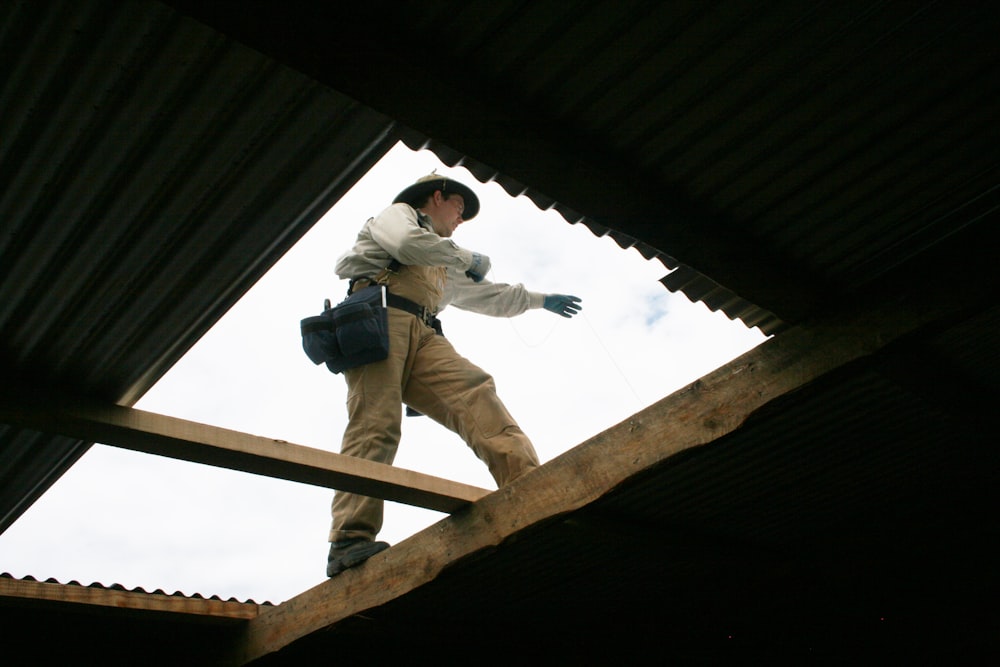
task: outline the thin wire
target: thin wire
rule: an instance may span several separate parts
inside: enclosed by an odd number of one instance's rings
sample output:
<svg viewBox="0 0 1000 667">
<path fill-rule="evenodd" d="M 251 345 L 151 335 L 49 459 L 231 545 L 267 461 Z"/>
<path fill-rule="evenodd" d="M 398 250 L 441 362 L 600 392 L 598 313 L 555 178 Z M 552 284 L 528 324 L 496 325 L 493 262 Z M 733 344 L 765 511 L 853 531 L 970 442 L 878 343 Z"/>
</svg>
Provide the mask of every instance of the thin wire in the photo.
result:
<svg viewBox="0 0 1000 667">
<path fill-rule="evenodd" d="M 644 401 L 629 380 L 625 373 L 619 365 L 614 357 L 585 313 L 581 309 L 580 314 L 612 364 L 619 373 L 637 401 L 639 405 L 643 405 Z"/>
<path fill-rule="evenodd" d="M 530 348 L 538 348 L 545 344 L 555 329 L 558 323 L 553 323 L 541 340 L 535 343 L 529 343 L 524 337 L 518 329 L 514 321 L 514 318 L 507 316 L 507 320 L 510 326 L 524 346 Z"/>
<path fill-rule="evenodd" d="M 640 406 L 644 404 L 644 400 L 638 393 L 623 370 L 620 366 L 587 316 L 585 312 L 581 309 L 578 315 L 586 322 L 588 327 L 614 368 L 616 369 Z M 532 344 L 527 341 L 518 329 L 513 317 L 507 316 L 507 320 L 511 328 L 525 347 L 536 348 L 544 344 L 555 330 L 559 322 L 554 322 L 544 336 L 539 342 Z M 491 266 L 489 273 L 494 282 L 500 282 Z"/>
<path fill-rule="evenodd" d="M 528 348 L 535 348 L 539 347 L 545 343 L 551 335 L 555 329 L 555 323 L 551 326 L 549 330 L 539 342 L 532 344 L 527 341 L 516 326 L 511 316 L 506 316 L 509 325 L 523 345 Z M 495 283 L 502 282 L 497 275 L 495 269 L 491 266 L 486 275 Z"/>
</svg>

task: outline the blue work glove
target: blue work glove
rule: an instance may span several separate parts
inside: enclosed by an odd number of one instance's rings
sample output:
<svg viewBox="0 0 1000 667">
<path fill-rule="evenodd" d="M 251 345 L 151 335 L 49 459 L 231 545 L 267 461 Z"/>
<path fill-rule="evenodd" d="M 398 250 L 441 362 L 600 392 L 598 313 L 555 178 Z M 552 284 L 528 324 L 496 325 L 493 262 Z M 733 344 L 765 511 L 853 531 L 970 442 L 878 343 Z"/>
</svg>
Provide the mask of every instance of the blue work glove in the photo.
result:
<svg viewBox="0 0 1000 667">
<path fill-rule="evenodd" d="M 551 294 L 544 297 L 543 308 L 567 318 L 571 317 L 582 309 L 581 303 L 581 299 L 575 296 L 556 294 Z"/>
<path fill-rule="evenodd" d="M 473 252 L 473 260 L 472 264 L 465 274 L 475 282 L 481 282 L 487 275 L 491 267 L 491 263 L 489 257 L 480 253 Z"/>
</svg>

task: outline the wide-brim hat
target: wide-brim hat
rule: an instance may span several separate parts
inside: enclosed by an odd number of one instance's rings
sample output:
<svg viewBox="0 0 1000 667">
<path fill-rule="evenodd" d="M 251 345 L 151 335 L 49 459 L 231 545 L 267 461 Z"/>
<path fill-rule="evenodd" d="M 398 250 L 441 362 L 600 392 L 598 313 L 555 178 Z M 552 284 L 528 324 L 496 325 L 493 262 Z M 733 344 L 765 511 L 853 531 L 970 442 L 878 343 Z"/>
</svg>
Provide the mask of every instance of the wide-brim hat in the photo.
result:
<svg viewBox="0 0 1000 667">
<path fill-rule="evenodd" d="M 414 207 L 428 195 L 439 189 L 445 194 L 457 193 L 463 197 L 464 203 L 464 210 L 461 218 L 466 221 L 470 220 L 478 214 L 480 205 L 478 197 L 470 188 L 463 184 L 447 177 L 434 173 L 422 177 L 399 193 L 392 203 L 406 203 Z"/>
</svg>

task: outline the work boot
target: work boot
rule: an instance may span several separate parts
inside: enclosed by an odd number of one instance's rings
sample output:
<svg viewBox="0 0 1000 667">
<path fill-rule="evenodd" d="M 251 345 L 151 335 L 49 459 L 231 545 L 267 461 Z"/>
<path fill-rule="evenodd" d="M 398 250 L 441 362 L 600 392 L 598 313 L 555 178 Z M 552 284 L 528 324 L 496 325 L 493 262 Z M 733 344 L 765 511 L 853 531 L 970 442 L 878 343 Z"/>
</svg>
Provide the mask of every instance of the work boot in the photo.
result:
<svg viewBox="0 0 1000 667">
<path fill-rule="evenodd" d="M 389 547 L 388 543 L 380 541 L 373 541 L 363 538 L 355 538 L 331 543 L 327 567 L 327 576 L 332 577 L 349 568 L 356 566 L 381 551 Z"/>
</svg>

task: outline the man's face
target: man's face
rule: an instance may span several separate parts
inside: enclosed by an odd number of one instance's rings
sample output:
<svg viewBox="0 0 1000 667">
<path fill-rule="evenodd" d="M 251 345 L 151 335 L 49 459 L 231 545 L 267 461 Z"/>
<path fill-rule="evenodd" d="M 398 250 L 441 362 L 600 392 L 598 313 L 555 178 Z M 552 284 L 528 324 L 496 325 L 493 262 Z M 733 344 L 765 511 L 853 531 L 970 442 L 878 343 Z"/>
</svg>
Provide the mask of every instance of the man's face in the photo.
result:
<svg viewBox="0 0 1000 667">
<path fill-rule="evenodd" d="M 464 198 L 458 194 L 452 194 L 446 199 L 440 191 L 436 191 L 422 210 L 431 218 L 433 230 L 440 236 L 446 238 L 451 237 L 454 232 L 463 221 L 462 215 L 464 211 Z"/>
</svg>

